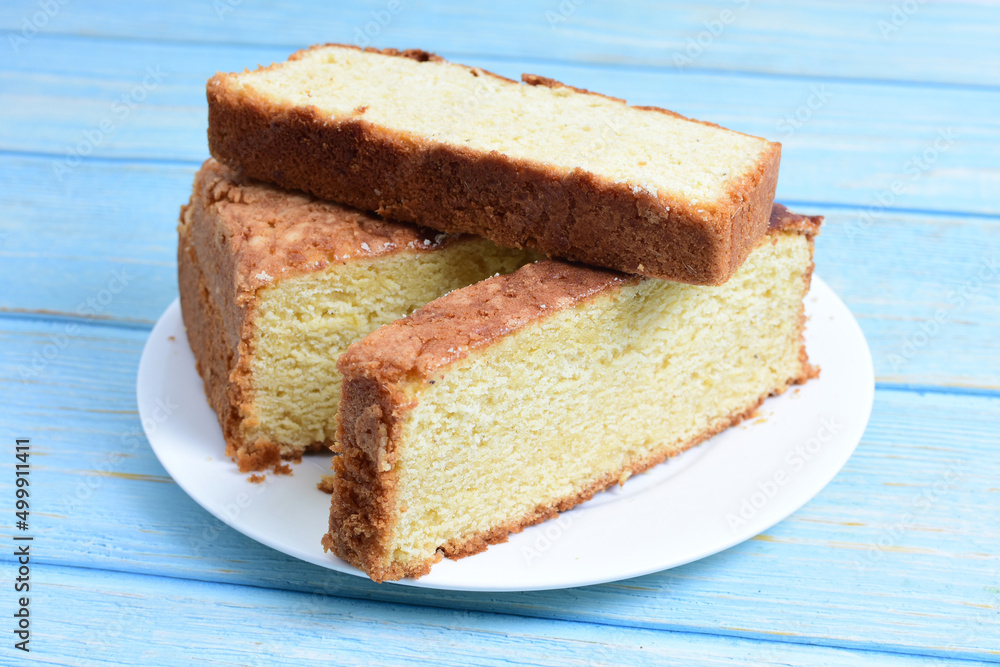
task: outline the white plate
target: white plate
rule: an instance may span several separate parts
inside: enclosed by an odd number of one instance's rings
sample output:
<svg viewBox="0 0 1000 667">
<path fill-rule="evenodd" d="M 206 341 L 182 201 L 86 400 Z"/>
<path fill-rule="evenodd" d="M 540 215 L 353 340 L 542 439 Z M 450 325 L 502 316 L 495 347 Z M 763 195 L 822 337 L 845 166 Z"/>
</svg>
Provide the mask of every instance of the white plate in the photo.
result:
<svg viewBox="0 0 1000 667">
<path fill-rule="evenodd" d="M 512 591 L 564 588 L 620 580 L 674 567 L 714 554 L 750 538 L 778 523 L 815 496 L 845 464 L 861 438 L 870 414 L 875 389 L 871 354 L 858 324 L 843 303 L 823 281 L 815 277 L 805 305 L 809 319 L 805 338 L 812 362 L 823 366 L 820 378 L 764 402 L 761 416 L 724 432 L 697 447 L 549 521 L 530 528 L 483 553 L 457 561 L 443 560 L 425 577 L 400 584 L 453 590 Z M 172 478 L 200 505 L 233 528 L 266 545 L 307 562 L 362 577 L 364 573 L 322 550 L 320 539 L 327 529 L 329 497 L 315 487 L 330 466 L 328 455 L 306 457 L 290 477 L 268 474 L 265 483 L 251 485 L 224 454 L 224 442 L 216 416 L 208 405 L 185 334 L 178 301 L 173 302 L 156 324 L 144 349 L 139 368 L 137 393 L 139 412 L 151 446 Z"/>
</svg>

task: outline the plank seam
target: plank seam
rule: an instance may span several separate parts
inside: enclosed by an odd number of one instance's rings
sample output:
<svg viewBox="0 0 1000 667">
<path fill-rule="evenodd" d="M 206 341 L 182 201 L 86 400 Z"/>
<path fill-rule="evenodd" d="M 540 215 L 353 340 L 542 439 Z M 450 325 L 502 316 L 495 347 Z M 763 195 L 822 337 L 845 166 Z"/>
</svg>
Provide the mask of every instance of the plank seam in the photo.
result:
<svg viewBox="0 0 1000 667">
<path fill-rule="evenodd" d="M 127 163 L 191 167 L 197 169 L 205 160 L 176 158 L 167 158 L 136 156 L 85 156 L 79 155 L 80 161 L 101 164 L 116 164 Z M 0 148 L 0 156 L 7 156 L 18 157 L 43 161 L 57 161 L 66 157 L 66 153 L 58 153 L 42 151 L 29 151 L 14 149 Z M 209 157 L 207 149 L 205 159 Z"/>
<path fill-rule="evenodd" d="M 437 52 L 451 60 L 462 58 L 497 60 L 507 62 L 526 62 L 609 70 L 613 71 L 632 70 L 670 71 L 684 75 L 695 74 L 706 76 L 732 76 L 763 79 L 777 79 L 816 82 L 854 83 L 861 85 L 932 88 L 989 92 L 1000 92 L 1000 85 L 950 82 L 937 80 L 915 80 L 880 78 L 849 77 L 824 74 L 803 74 L 690 66 L 679 69 L 670 65 L 635 63 L 616 63 L 599 60 L 573 60 L 554 58 L 525 57 L 457 50 Z M 311 45 L 301 44 L 264 43 L 229 41 L 223 42 L 153 38 L 141 40 L 120 35 L 98 35 L 59 31 L 46 31 L 45 38 L 128 43 L 143 45 L 155 44 L 181 46 L 217 46 L 221 44 L 233 47 L 250 49 L 254 48 L 285 49 L 289 55 Z M 0 71 L 19 71 L 23 70 L 5 69 Z"/>
<path fill-rule="evenodd" d="M 993 213 L 961 210 L 912 208 L 895 206 L 883 206 L 879 204 L 868 204 L 790 199 L 782 197 L 779 201 L 792 207 L 829 208 L 863 212 L 869 209 L 877 209 L 879 215 L 892 214 L 906 214 L 943 217 L 958 217 L 1000 221 L 1000 213 Z M 193 159 L 145 157 L 139 156 L 92 156 L 80 156 L 81 161 L 97 164 L 124 164 L 159 165 L 181 167 L 199 168 L 204 160 Z M 6 156 L 27 158 L 42 161 L 58 161 L 66 156 L 61 153 L 38 151 L 27 151 L 0 147 L 0 157 Z M 206 150 L 205 160 L 210 156 Z"/>
<path fill-rule="evenodd" d="M 82 326 L 140 331 L 151 331 L 154 324 L 138 320 L 114 319 L 100 319 L 60 313 L 4 310 L 0 310 L 0 320 L 29 321 L 48 324 L 57 323 L 70 323 Z M 879 391 L 894 391 L 898 392 L 977 396 L 988 398 L 1000 398 L 1000 390 L 988 387 L 968 387 L 957 385 L 929 385 L 917 383 L 900 383 L 877 381 L 874 388 Z"/>
<path fill-rule="evenodd" d="M 678 626 L 674 628 L 652 628 L 646 626 L 544 616 L 473 609 L 463 606 L 451 606 L 416 603 L 412 601 L 388 600 L 363 596 L 337 595 L 330 593 L 318 593 L 246 583 L 221 582 L 208 579 L 195 579 L 143 572 L 82 565 L 49 562 L 44 560 L 36 563 L 41 566 L 67 570 L 104 572 L 112 574 L 125 574 L 133 576 L 195 582 L 212 585 L 285 592 L 300 595 L 318 595 L 345 600 L 355 600 L 384 605 L 396 605 L 419 609 L 468 612 L 490 616 L 533 619 L 656 633 L 686 634 L 722 638 L 737 638 L 764 644 L 781 644 L 864 652 L 873 656 L 879 654 L 900 655 L 910 657 L 945 658 L 973 663 L 982 663 L 987 661 L 961 653 L 941 651 L 926 652 L 915 650 L 893 650 L 873 648 L 859 642 L 821 643 L 814 638 L 810 641 L 772 638 L 765 634 L 712 632 L 707 629 L 697 629 L 690 626 Z M 15 562 L 5 556 L 0 561 L 8 563 Z M 483 632 L 478 629 L 471 632 Z"/>
</svg>

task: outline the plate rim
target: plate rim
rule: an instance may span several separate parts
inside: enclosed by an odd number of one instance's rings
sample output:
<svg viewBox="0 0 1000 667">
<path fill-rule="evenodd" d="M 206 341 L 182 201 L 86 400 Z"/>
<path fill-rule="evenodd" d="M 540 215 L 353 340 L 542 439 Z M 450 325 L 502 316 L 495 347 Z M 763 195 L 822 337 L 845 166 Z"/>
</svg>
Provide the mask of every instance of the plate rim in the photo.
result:
<svg viewBox="0 0 1000 667">
<path fill-rule="evenodd" d="M 751 534 L 733 531 L 727 540 L 717 541 L 682 559 L 621 572 L 617 571 L 605 577 L 589 577 L 582 581 L 529 585 L 497 585 L 496 581 L 478 586 L 437 581 L 433 572 L 418 579 L 407 578 L 389 583 L 427 589 L 475 592 L 506 592 L 554 590 L 602 584 L 630 579 L 679 567 L 725 551 L 754 537 L 782 522 L 814 499 L 841 471 L 856 449 L 870 420 L 874 402 L 875 383 L 873 362 L 870 347 L 857 320 L 846 305 L 827 283 L 814 273 L 810 290 L 804 298 L 825 299 L 848 316 L 841 325 L 849 327 L 860 346 L 862 366 L 869 381 L 864 383 L 863 415 L 843 438 L 852 442 L 843 447 L 835 465 L 824 468 L 820 483 L 810 484 L 810 491 L 794 502 L 785 504 L 783 510 L 769 513 L 762 525 L 755 525 Z M 229 527 L 263 545 L 291 557 L 324 568 L 369 580 L 366 573 L 331 554 L 322 554 L 320 559 L 293 546 L 282 544 L 250 526 L 240 524 L 201 500 L 197 489 L 190 489 L 188 479 L 183 475 L 176 475 L 154 442 L 158 439 L 147 425 L 145 390 L 143 378 L 148 376 L 149 368 L 154 362 L 152 348 L 155 335 L 171 323 L 169 317 L 174 311 L 184 329 L 178 296 L 167 307 L 157 320 L 144 345 L 136 377 L 136 395 L 140 420 L 151 449 L 159 462 L 174 481 L 196 504 Z M 229 458 L 222 454 L 216 460 L 228 466 L 233 465 Z M 569 510 L 586 509 L 588 503 L 582 503 Z M 698 445 L 701 449 L 711 442 L 711 438 Z M 199 388 L 204 398 L 204 386 L 199 380 Z M 536 526 L 545 526 L 551 522 L 542 522 Z M 508 539 L 516 539 L 517 534 L 511 534 Z M 736 424 L 721 433 L 733 430 Z"/>
</svg>

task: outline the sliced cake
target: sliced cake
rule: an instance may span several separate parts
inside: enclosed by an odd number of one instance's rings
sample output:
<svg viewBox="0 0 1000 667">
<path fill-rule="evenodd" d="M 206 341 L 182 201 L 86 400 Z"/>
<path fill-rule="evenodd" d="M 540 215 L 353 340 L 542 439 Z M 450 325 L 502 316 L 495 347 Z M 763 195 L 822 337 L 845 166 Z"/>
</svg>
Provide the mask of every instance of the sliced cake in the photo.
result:
<svg viewBox="0 0 1000 667">
<path fill-rule="evenodd" d="M 264 470 L 317 449 L 333 439 L 341 384 L 335 362 L 348 345 L 380 326 L 404 316 L 434 298 L 497 273 L 506 273 L 535 258 L 524 251 L 502 249 L 481 238 L 448 235 L 382 219 L 374 215 L 248 180 L 211 159 L 196 174 L 191 202 L 182 209 L 178 256 L 181 305 L 188 336 L 209 401 L 219 417 L 227 444 L 227 454 L 237 461 L 241 471 Z"/>
<path fill-rule="evenodd" d="M 524 75 L 519 83 L 478 68 L 462 66 L 421 51 L 363 50 L 348 46 L 328 45 L 297 52 L 288 61 L 250 72 L 217 75 L 208 82 L 209 144 L 213 156 L 253 177 L 443 231 L 479 234 L 503 246 L 535 248 L 549 255 L 628 272 L 696 284 L 721 284 L 732 275 L 766 232 L 779 168 L 780 144 L 683 117 L 664 109 L 637 106 L 538 76 Z"/>
<path fill-rule="evenodd" d="M 553 516 L 747 418 L 764 399 L 814 375 L 803 346 L 803 298 L 811 284 L 813 240 L 822 219 L 794 215 L 775 204 L 770 231 L 733 278 L 722 286 L 698 286 L 638 277 L 548 259 L 449 294 L 353 344 L 338 362 L 343 379 L 330 527 L 323 546 L 380 581 L 423 575 L 441 556 L 460 557 L 473 554 L 523 528 Z"/>
</svg>

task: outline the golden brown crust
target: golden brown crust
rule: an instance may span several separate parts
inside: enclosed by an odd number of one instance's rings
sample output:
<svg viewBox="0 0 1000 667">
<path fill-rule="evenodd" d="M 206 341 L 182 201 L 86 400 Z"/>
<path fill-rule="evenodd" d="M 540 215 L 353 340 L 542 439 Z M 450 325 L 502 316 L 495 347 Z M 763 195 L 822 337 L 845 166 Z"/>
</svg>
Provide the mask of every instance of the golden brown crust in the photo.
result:
<svg viewBox="0 0 1000 667">
<path fill-rule="evenodd" d="M 283 107 L 250 90 L 235 91 L 233 74 L 218 74 L 208 82 L 210 151 L 221 162 L 242 168 L 249 176 L 403 220 L 450 232 L 479 234 L 502 246 L 535 249 L 549 255 L 637 274 L 697 284 L 720 284 L 729 278 L 766 231 L 768 210 L 774 197 L 781 145 L 773 142 L 757 167 L 735 184 L 712 213 L 686 199 L 657 195 L 580 170 L 565 174 L 540 164 L 428 142 L 413 142 L 392 131 L 369 123 L 359 116 L 330 118 L 309 107 Z M 442 62 L 430 53 L 387 50 L 380 53 L 427 62 Z M 554 87 L 565 85 L 536 75 L 525 75 L 526 84 Z M 480 69 L 467 68 L 471 73 L 497 76 Z"/>
<path fill-rule="evenodd" d="M 327 494 L 331 494 L 334 492 L 335 476 L 332 474 L 322 476 L 320 481 L 317 484 L 317 489 Z"/>
<path fill-rule="evenodd" d="M 523 83 L 534 86 L 542 86 L 550 88 L 565 88 L 581 94 L 594 95 L 610 100 L 626 103 L 625 99 L 610 96 L 598 93 L 582 88 L 574 87 L 550 78 L 528 73 L 525 73 L 520 76 Z M 654 109 L 659 111 L 660 109 L 653 107 L 635 107 L 641 109 Z M 673 115 L 679 117 L 681 115 L 667 111 Z"/>
<path fill-rule="evenodd" d="M 239 420 L 237 406 L 233 399 L 229 377 L 235 365 L 234 350 L 228 343 L 224 330 L 223 318 L 211 293 L 190 239 L 189 227 L 182 223 L 179 227 L 178 260 L 178 280 L 182 313 L 190 346 L 195 356 L 198 373 L 202 379 L 209 403 L 216 412 L 227 440 Z M 182 211 L 182 220 L 191 214 L 186 206 Z"/>
<path fill-rule="evenodd" d="M 432 559 L 406 565 L 386 559 L 386 543 L 396 505 L 395 479 L 390 471 L 396 456 L 395 447 L 405 414 L 416 405 L 397 388 L 401 383 L 430 378 L 447 365 L 517 329 L 557 311 L 636 282 L 643 278 L 551 260 L 525 266 L 510 275 L 492 278 L 436 300 L 413 315 L 382 328 L 350 348 L 341 359 L 339 368 L 345 379 L 337 441 L 341 455 L 334 458 L 335 474 L 329 533 L 322 540 L 324 548 L 363 570 L 376 582 L 423 576 L 440 557 L 459 558 L 481 552 L 491 544 L 507 541 L 509 535 L 573 507 L 631 475 L 638 474 L 752 416 L 765 399 L 816 376 L 819 372 L 809 364 L 804 342 L 805 307 L 800 308 L 798 321 L 799 371 L 777 387 L 728 417 L 722 418 L 685 444 L 664 447 L 595 479 L 577 493 L 540 506 L 486 532 L 462 537 L 440 546 Z M 779 205 L 772 211 L 769 235 L 802 234 L 808 238 L 810 255 L 823 217 L 800 216 Z M 814 265 L 811 261 L 803 277 L 802 298 L 808 293 Z"/>
<path fill-rule="evenodd" d="M 208 159 L 195 177 L 193 204 L 211 218 L 215 228 L 213 232 L 224 236 L 225 252 L 232 257 L 237 291 L 249 294 L 277 278 L 285 278 L 325 269 L 329 264 L 390 255 L 405 250 L 416 252 L 433 251 L 456 241 L 459 237 L 383 219 L 376 215 L 332 202 L 319 200 L 307 194 L 286 191 L 265 183 L 255 182 L 213 159 Z"/>
<path fill-rule="evenodd" d="M 375 215 L 253 181 L 210 158 L 195 176 L 191 201 L 182 209 L 179 230 L 178 265 L 182 314 L 209 401 L 218 416 L 227 445 L 226 454 L 235 460 L 242 472 L 279 469 L 283 459 L 300 460 L 303 451 L 248 434 L 255 424 L 251 365 L 257 292 L 274 281 L 325 269 L 331 264 L 361 261 L 402 252 L 430 252 L 455 243 L 464 242 L 468 239 L 381 219 Z M 325 443 L 315 442 L 305 447 L 305 452 L 324 451 Z"/>
<path fill-rule="evenodd" d="M 337 442 L 341 453 L 333 459 L 334 485 L 328 533 L 321 539 L 324 549 L 365 570 L 377 581 L 388 579 L 392 573 L 384 570 L 380 564 L 385 555 L 384 535 L 391 529 L 396 505 L 396 478 L 388 469 L 394 461 L 395 452 L 391 445 L 400 437 L 402 413 L 411 406 L 399 393 L 380 385 L 370 378 L 344 378 L 344 395 L 353 397 L 348 403 L 342 403 L 338 423 Z"/>
<path fill-rule="evenodd" d="M 363 374 L 379 378 L 388 383 L 417 378 L 430 379 L 437 370 L 467 356 L 471 351 L 485 346 L 514 331 L 562 309 L 571 307 L 593 296 L 640 281 L 640 277 L 554 260 L 546 260 L 525 266 L 510 274 L 495 276 L 464 289 L 455 291 L 431 302 L 409 316 L 382 327 L 349 348 L 340 358 L 337 369 L 346 377 Z"/>
<path fill-rule="evenodd" d="M 350 347 L 339 360 L 338 368 L 344 376 L 363 374 L 379 378 L 388 383 L 417 378 L 428 380 L 441 368 L 467 356 L 471 351 L 487 345 L 515 330 L 612 288 L 635 284 L 641 277 L 554 260 L 547 260 L 528 265 L 513 273 L 494 277 L 437 299 L 409 316 L 381 328 Z M 769 233 L 796 232 L 812 236 L 818 233 L 823 218 L 803 216 L 791 212 L 781 204 L 775 204 L 770 215 Z"/>
<path fill-rule="evenodd" d="M 244 416 L 248 411 L 247 390 L 247 366 L 240 363 L 241 351 L 245 346 L 239 341 L 234 348 L 227 330 L 240 330 L 239 318 L 243 317 L 242 309 L 231 303 L 224 307 L 225 301 L 213 295 L 209 283 L 189 234 L 191 227 L 191 206 L 182 209 L 182 223 L 179 227 L 178 270 L 181 307 L 190 346 L 195 356 L 197 370 L 202 378 L 208 400 L 218 417 L 226 443 L 226 455 L 234 459 L 242 472 L 271 469 L 281 464 L 281 447 L 277 443 L 246 439 L 243 428 Z"/>
<path fill-rule="evenodd" d="M 782 204 L 775 202 L 772 208 L 768 227 L 769 231 L 793 231 L 812 236 L 819 235 L 824 216 L 808 216 L 795 213 Z"/>
</svg>

